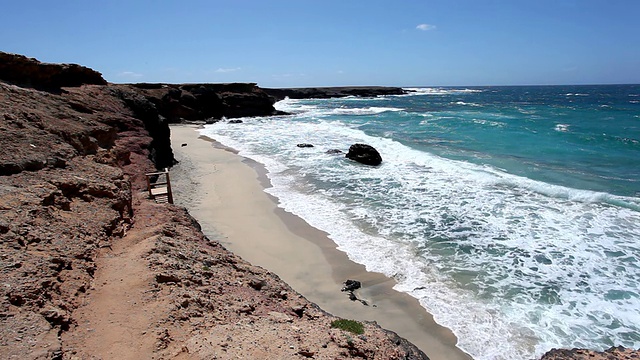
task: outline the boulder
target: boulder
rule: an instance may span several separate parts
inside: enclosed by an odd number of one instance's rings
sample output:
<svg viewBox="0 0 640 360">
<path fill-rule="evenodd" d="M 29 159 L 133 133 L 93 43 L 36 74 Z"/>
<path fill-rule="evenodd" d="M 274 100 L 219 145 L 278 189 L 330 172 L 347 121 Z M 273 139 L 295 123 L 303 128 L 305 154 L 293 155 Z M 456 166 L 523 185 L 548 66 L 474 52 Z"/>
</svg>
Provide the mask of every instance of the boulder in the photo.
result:
<svg viewBox="0 0 640 360">
<path fill-rule="evenodd" d="M 354 144 L 350 146 L 350 147 L 346 157 L 350 159 L 361 163 L 366 165 L 377 166 L 382 162 L 382 158 L 377 150 L 371 146 L 366 144 Z"/>
<path fill-rule="evenodd" d="M 346 291 L 350 291 L 351 292 L 360 288 L 361 288 L 361 283 L 360 281 L 348 279 L 343 283 L 344 287 L 340 290 L 344 292 Z"/>
</svg>

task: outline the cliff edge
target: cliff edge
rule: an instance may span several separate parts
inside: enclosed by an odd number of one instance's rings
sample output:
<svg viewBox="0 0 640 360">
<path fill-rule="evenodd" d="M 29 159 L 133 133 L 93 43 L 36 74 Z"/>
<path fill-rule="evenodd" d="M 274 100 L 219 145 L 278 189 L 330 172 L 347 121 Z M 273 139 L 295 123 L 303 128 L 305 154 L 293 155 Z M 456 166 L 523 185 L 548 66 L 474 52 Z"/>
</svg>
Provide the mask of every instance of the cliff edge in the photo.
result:
<svg viewBox="0 0 640 360">
<path fill-rule="evenodd" d="M 152 85 L 117 85 L 104 83 L 78 65 L 61 65 L 59 69 L 21 56 L 1 53 L 0 84 L 0 247 L 2 286 L 0 290 L 0 354 L 6 359 L 163 358 L 199 359 L 222 358 L 322 358 L 427 359 L 425 355 L 409 342 L 373 323 L 364 323 L 362 334 L 354 334 L 333 324 L 337 318 L 322 311 L 270 272 L 247 263 L 203 235 L 197 222 L 183 208 L 168 204 L 156 204 L 147 197 L 144 173 L 173 164 L 168 125 L 169 121 L 273 114 L 273 99 L 254 84 Z M 59 77 L 66 69 L 81 69 L 89 77 Z"/>
</svg>

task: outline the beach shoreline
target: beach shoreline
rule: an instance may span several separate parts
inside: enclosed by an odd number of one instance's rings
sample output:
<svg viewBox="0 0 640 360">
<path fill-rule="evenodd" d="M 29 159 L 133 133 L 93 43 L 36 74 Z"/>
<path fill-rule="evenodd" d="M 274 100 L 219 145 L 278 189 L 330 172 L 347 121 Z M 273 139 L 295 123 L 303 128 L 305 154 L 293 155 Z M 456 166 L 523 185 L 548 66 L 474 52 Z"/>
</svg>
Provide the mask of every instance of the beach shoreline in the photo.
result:
<svg viewBox="0 0 640 360">
<path fill-rule="evenodd" d="M 175 204 L 185 206 L 199 222 L 205 235 L 253 264 L 264 268 L 276 274 L 309 300 L 320 306 L 323 310 L 340 317 L 364 321 L 374 321 L 384 328 L 391 330 L 415 344 L 432 359 L 470 359 L 471 357 L 456 347 L 457 338 L 450 330 L 437 324 L 432 317 L 413 297 L 392 289 L 396 282 L 382 274 L 367 271 L 364 266 L 351 261 L 345 253 L 336 249 L 336 244 L 323 232 L 310 226 L 304 220 L 277 207 L 277 199 L 263 191 L 270 185 L 263 165 L 238 155 L 235 151 L 199 134 L 197 125 L 171 125 L 171 136 L 175 157 L 179 162 L 171 171 Z M 365 300 L 369 305 L 350 300 L 346 293 L 340 292 L 341 284 L 348 279 L 362 281 L 363 288 L 356 292 L 358 298 Z"/>
</svg>

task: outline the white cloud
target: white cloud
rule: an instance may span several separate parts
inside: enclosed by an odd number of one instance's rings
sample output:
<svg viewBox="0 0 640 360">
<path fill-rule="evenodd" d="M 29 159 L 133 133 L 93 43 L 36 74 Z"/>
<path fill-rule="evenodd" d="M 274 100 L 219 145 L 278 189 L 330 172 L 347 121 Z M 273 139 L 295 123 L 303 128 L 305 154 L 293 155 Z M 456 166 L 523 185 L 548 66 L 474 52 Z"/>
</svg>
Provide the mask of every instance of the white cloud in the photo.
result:
<svg viewBox="0 0 640 360">
<path fill-rule="evenodd" d="M 416 26 L 416 29 L 423 31 L 426 31 L 433 30 L 437 27 L 435 25 L 425 24 L 420 24 Z"/>
<path fill-rule="evenodd" d="M 242 69 L 239 67 L 235 67 L 237 68 L 219 68 L 216 70 L 214 71 L 217 73 L 228 73 L 238 71 Z"/>
<path fill-rule="evenodd" d="M 117 74 L 118 77 L 131 78 L 138 78 L 143 77 L 143 74 L 137 73 L 130 71 L 124 71 Z"/>
</svg>

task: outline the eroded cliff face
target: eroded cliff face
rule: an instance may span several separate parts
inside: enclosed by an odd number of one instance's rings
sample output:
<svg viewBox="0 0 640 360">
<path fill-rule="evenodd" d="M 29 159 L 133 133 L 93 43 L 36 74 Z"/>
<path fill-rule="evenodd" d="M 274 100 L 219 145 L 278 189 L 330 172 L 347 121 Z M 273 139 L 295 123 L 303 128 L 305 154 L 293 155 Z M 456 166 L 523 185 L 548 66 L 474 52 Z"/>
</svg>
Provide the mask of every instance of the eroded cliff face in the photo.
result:
<svg viewBox="0 0 640 360">
<path fill-rule="evenodd" d="M 276 357 L 328 357 L 384 359 L 426 359 L 426 355 L 402 338 L 373 324 L 365 324 L 366 336 L 358 337 L 330 327 L 334 317 L 321 311 L 274 275 L 235 256 L 201 233 L 197 222 L 183 209 L 170 204 L 156 204 L 147 197 L 144 173 L 173 164 L 168 125 L 171 121 L 272 114 L 272 98 L 252 84 L 192 85 L 96 85 L 95 72 L 83 70 L 66 78 L 67 70 L 83 68 L 73 65 L 38 64 L 14 55 L 0 54 L 0 218 L 0 353 L 2 358 L 43 359 L 107 357 L 151 358 L 211 358 L 215 356 Z M 138 331 L 133 320 L 137 315 L 145 327 Z M 266 345 L 258 349 L 255 344 L 262 341 Z"/>
<path fill-rule="evenodd" d="M 0 255 L 2 259 L 0 297 L 0 315 L 2 321 L 0 353 L 23 358 L 59 358 L 62 353 L 59 334 L 74 325 L 72 313 L 80 304 L 89 288 L 96 269 L 95 260 L 98 249 L 110 246 L 112 239 L 123 235 L 133 220 L 132 181 L 141 180 L 139 172 L 154 169 L 148 157 L 150 138 L 139 120 L 133 117 L 121 101 L 109 95 L 109 89 L 103 86 L 86 86 L 82 88 L 70 88 L 59 94 L 23 88 L 0 82 L 0 172 Z"/>
</svg>

